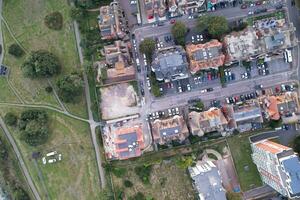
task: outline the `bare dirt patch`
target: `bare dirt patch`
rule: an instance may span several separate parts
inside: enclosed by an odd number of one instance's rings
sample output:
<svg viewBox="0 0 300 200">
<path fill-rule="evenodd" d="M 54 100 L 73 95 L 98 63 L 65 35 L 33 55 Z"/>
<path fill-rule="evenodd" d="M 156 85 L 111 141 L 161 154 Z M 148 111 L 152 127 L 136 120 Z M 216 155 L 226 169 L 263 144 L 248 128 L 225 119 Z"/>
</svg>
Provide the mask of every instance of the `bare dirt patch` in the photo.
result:
<svg viewBox="0 0 300 200">
<path fill-rule="evenodd" d="M 101 103 L 102 119 L 106 120 L 111 119 L 113 119 L 126 116 L 135 114 L 139 112 L 138 101 L 138 97 L 132 85 L 131 85 L 127 83 L 121 83 L 123 84 L 119 84 L 107 87 L 104 87 L 100 89 L 101 93 Z"/>
</svg>

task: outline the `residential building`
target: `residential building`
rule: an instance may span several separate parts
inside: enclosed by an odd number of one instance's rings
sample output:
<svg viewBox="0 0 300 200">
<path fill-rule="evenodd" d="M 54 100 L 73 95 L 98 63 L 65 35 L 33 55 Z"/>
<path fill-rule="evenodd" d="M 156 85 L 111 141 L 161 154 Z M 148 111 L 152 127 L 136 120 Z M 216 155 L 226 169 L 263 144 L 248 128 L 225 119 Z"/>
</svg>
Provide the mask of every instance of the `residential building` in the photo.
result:
<svg viewBox="0 0 300 200">
<path fill-rule="evenodd" d="M 120 7 L 118 2 L 114 1 L 108 6 L 104 6 L 100 7 L 100 13 L 98 17 L 98 21 L 100 32 L 102 39 L 117 39 L 117 38 L 121 39 L 125 37 L 126 33 L 126 22 L 125 18 L 122 13 L 122 11 Z"/>
<path fill-rule="evenodd" d="M 104 46 L 103 54 L 105 57 L 107 66 L 107 78 L 109 83 L 114 82 L 131 80 L 135 79 L 135 69 L 132 63 L 131 57 L 129 51 L 129 44 L 123 41 L 117 40 L 111 45 Z"/>
<path fill-rule="evenodd" d="M 262 113 L 261 108 L 257 100 L 251 100 L 253 101 L 248 101 L 248 102 L 241 106 L 237 105 L 228 105 L 223 107 L 223 111 L 228 121 L 229 126 L 230 128 L 239 130 L 241 132 L 250 131 L 248 130 L 256 129 L 261 127 L 261 123 L 263 123 Z"/>
<path fill-rule="evenodd" d="M 187 54 L 190 64 L 190 70 L 192 74 L 195 74 L 197 71 L 205 69 L 214 68 L 218 68 L 218 67 L 223 65 L 225 60 L 225 56 L 222 52 L 222 43 L 221 43 L 217 40 L 211 40 L 211 41 L 204 44 L 189 44 L 186 46 L 186 50 Z"/>
<path fill-rule="evenodd" d="M 189 134 L 187 126 L 183 116 L 177 115 L 174 116 L 169 118 L 163 119 L 157 119 L 152 122 L 151 121 L 152 133 L 154 142 L 162 145 L 172 141 L 172 140 L 176 140 L 181 142 L 185 140 L 187 138 Z"/>
<path fill-rule="evenodd" d="M 134 120 L 130 120 L 126 121 L 122 120 L 124 121 L 120 121 L 113 123 L 108 123 L 103 129 L 103 140 L 105 152 L 108 159 L 113 159 L 122 160 L 134 157 L 138 157 L 142 154 L 142 150 L 145 146 L 144 143 L 143 132 L 143 128 L 142 123 L 135 122 Z"/>
<path fill-rule="evenodd" d="M 196 190 L 197 190 L 199 199 L 202 200 L 226 200 L 226 192 L 222 185 L 222 181 L 219 170 L 218 169 L 215 164 L 211 161 L 198 161 L 196 165 L 196 166 L 188 168 L 190 175 L 193 180 L 193 185 Z"/>
<path fill-rule="evenodd" d="M 278 120 L 281 118 L 285 120 L 297 122 L 298 121 L 298 117 L 293 116 L 299 113 L 299 105 L 297 92 L 286 92 L 284 93 L 279 95 L 265 96 L 260 99 L 260 100 L 265 111 L 266 117 L 268 119 L 274 120 Z"/>
<path fill-rule="evenodd" d="M 203 112 L 197 112 L 193 111 L 189 113 L 189 121 L 190 129 L 193 135 L 202 136 L 206 133 L 215 132 L 215 131 L 220 132 L 224 132 L 228 125 L 228 121 L 227 120 L 223 114 L 221 109 L 212 107 L 208 110 Z"/>
<path fill-rule="evenodd" d="M 173 17 L 183 15 L 193 15 L 191 14 L 196 13 L 207 10 L 206 9 L 205 0 L 168 0 L 168 9 L 170 17 Z"/>
<path fill-rule="evenodd" d="M 180 46 L 173 46 L 165 48 L 156 51 L 154 57 L 154 59 L 152 63 L 152 71 L 155 72 L 156 78 L 157 80 L 162 81 L 168 82 L 174 80 L 182 79 L 188 77 L 188 64 L 185 50 Z"/>
<path fill-rule="evenodd" d="M 263 140 L 251 144 L 252 150 L 252 157 L 253 161 L 256 165 L 259 172 L 261 176 L 262 181 L 284 196 L 293 199 L 300 197 L 300 164 L 299 157 L 295 154 L 291 148 L 276 143 L 269 140 Z"/>
<path fill-rule="evenodd" d="M 158 21 L 166 20 L 166 12 L 167 6 L 166 8 L 165 1 L 163 0 L 142 0 L 145 2 L 143 2 L 145 7 L 144 8 L 147 17 L 148 23 L 152 23 Z"/>
</svg>

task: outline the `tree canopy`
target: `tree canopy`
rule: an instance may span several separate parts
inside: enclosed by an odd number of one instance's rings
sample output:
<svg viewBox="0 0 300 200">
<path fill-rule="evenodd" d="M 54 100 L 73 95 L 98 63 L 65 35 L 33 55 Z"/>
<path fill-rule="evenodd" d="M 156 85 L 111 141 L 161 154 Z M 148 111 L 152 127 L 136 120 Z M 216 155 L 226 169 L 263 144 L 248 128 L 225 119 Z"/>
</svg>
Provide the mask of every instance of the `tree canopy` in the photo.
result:
<svg viewBox="0 0 300 200">
<path fill-rule="evenodd" d="M 49 136 L 48 123 L 48 117 L 46 112 L 42 110 L 38 110 L 32 109 L 34 110 L 26 110 L 21 113 L 19 124 L 19 128 L 21 132 L 21 139 L 23 139 L 28 145 L 33 146 L 37 146 L 45 143 L 47 140 Z"/>
<path fill-rule="evenodd" d="M 202 31 L 207 29 L 208 33 L 214 38 L 218 38 L 218 39 L 229 30 L 228 22 L 226 18 L 222 16 L 207 16 L 207 15 L 199 18 L 197 23 L 197 27 L 199 31 Z"/>
<path fill-rule="evenodd" d="M 298 153 L 299 155 L 300 153 L 300 136 L 299 136 L 295 138 L 293 143 L 293 147 L 294 151 Z"/>
<path fill-rule="evenodd" d="M 145 39 L 140 43 L 139 48 L 140 52 L 145 54 L 147 61 L 150 62 L 152 61 L 152 56 L 155 50 L 155 42 L 154 40 L 150 38 L 147 38 Z"/>
<path fill-rule="evenodd" d="M 31 54 L 23 64 L 22 69 L 24 76 L 31 78 L 50 77 L 54 75 L 59 73 L 61 68 L 61 65 L 57 57 L 53 54 L 47 51 L 43 50 L 40 50 L 36 51 L 31 53 Z"/>
<path fill-rule="evenodd" d="M 14 113 L 8 112 L 4 117 L 4 121 L 7 125 L 11 126 L 15 126 L 17 123 L 17 117 Z"/>
<path fill-rule="evenodd" d="M 61 13 L 57 11 L 55 12 L 53 12 L 47 15 L 46 16 L 44 20 L 45 25 L 50 29 L 55 30 L 61 30 L 63 25 L 63 17 Z"/>
<path fill-rule="evenodd" d="M 25 52 L 24 51 L 18 44 L 14 43 L 15 44 L 10 45 L 8 51 L 8 53 L 18 58 L 24 55 Z"/>
<path fill-rule="evenodd" d="M 65 102 L 72 102 L 72 103 L 76 102 L 78 96 L 79 97 L 82 93 L 83 88 L 83 84 L 82 77 L 77 73 L 72 73 L 69 75 L 67 75 L 59 79 L 57 83 L 58 91 L 58 93 L 61 99 Z"/>
<path fill-rule="evenodd" d="M 174 38 L 177 44 L 182 45 L 182 47 L 185 43 L 185 36 L 187 32 L 187 28 L 185 24 L 183 22 L 179 21 L 177 21 L 172 27 L 171 31 Z"/>
</svg>

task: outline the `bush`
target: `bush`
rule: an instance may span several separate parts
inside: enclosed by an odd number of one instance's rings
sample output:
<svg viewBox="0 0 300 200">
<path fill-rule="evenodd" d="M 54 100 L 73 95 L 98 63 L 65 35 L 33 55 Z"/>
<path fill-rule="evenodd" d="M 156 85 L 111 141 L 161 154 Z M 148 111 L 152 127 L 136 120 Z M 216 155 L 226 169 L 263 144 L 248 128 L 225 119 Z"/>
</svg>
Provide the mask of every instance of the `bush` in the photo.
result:
<svg viewBox="0 0 300 200">
<path fill-rule="evenodd" d="M 45 25 L 50 29 L 57 30 L 61 30 L 63 25 L 63 17 L 61 13 L 59 12 L 54 12 L 52 13 L 51 13 L 47 15 L 46 16 L 44 20 Z"/>
<path fill-rule="evenodd" d="M 17 200 L 30 200 L 30 198 L 27 192 L 22 188 L 18 187 L 19 188 L 15 188 L 13 192 L 14 199 Z"/>
<path fill-rule="evenodd" d="M 19 124 L 19 128 L 21 132 L 21 139 L 25 141 L 28 145 L 33 146 L 37 146 L 45 143 L 47 140 L 49 136 L 48 121 L 48 117 L 45 111 L 41 110 L 26 110 L 21 113 L 20 121 Z"/>
<path fill-rule="evenodd" d="M 151 63 L 152 61 L 152 56 L 155 50 L 155 42 L 154 40 L 150 38 L 147 38 L 143 40 L 139 45 L 139 49 L 141 53 L 145 54 L 146 58 L 148 63 Z"/>
<path fill-rule="evenodd" d="M 125 187 L 130 188 L 134 185 L 133 184 L 130 180 L 124 180 L 123 184 L 124 184 Z"/>
<path fill-rule="evenodd" d="M 77 98 L 77 97 L 81 96 L 83 89 L 83 84 L 82 77 L 77 73 L 72 73 L 69 75 L 67 75 L 58 80 L 57 84 L 58 90 L 58 94 L 63 101 L 69 103 L 69 102 L 73 103 L 76 102 Z"/>
<path fill-rule="evenodd" d="M 47 86 L 45 89 L 45 90 L 47 93 L 51 93 L 53 90 L 54 89 L 50 86 Z"/>
<path fill-rule="evenodd" d="M 10 45 L 8 51 L 8 53 L 18 58 L 24 55 L 25 52 L 24 51 L 18 44 L 14 43 L 15 44 Z"/>
<path fill-rule="evenodd" d="M 171 31 L 174 38 L 176 42 L 176 43 L 183 46 L 185 43 L 185 35 L 187 32 L 187 28 L 185 24 L 183 22 L 179 21 L 175 23 L 172 27 Z"/>
<path fill-rule="evenodd" d="M 134 168 L 134 170 L 137 175 L 144 184 L 149 184 L 150 182 L 150 177 L 152 169 L 152 166 L 150 165 L 148 166 L 138 166 Z"/>
<path fill-rule="evenodd" d="M 293 147 L 294 151 L 298 153 L 299 155 L 300 153 L 300 136 L 299 136 L 295 138 L 293 143 Z"/>
<path fill-rule="evenodd" d="M 113 169 L 112 167 L 112 172 L 115 176 L 120 178 L 124 176 L 126 174 L 127 170 L 124 168 L 120 168 L 114 167 Z"/>
<path fill-rule="evenodd" d="M 0 160 L 3 164 L 8 158 L 8 152 L 5 144 L 0 140 Z"/>
<path fill-rule="evenodd" d="M 137 194 L 130 198 L 130 200 L 146 200 L 146 199 L 143 193 L 139 192 Z"/>
<path fill-rule="evenodd" d="M 17 123 L 17 116 L 14 114 L 10 112 L 8 114 L 7 112 L 5 116 L 4 117 L 4 121 L 7 125 L 11 126 L 15 126 Z"/>
<path fill-rule="evenodd" d="M 57 57 L 53 54 L 47 51 L 43 50 L 37 50 L 39 51 L 32 52 L 30 56 L 24 63 L 22 66 L 22 69 L 24 76 L 31 78 L 48 77 L 50 77 L 60 72 L 61 66 L 59 61 Z"/>
</svg>

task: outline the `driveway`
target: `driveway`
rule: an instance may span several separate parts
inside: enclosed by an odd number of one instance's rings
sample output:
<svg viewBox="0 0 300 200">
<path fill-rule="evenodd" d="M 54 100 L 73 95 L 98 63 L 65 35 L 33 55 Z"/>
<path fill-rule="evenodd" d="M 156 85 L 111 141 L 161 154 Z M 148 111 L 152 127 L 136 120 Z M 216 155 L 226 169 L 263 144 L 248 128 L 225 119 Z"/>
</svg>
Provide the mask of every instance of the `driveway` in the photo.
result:
<svg viewBox="0 0 300 200">
<path fill-rule="evenodd" d="M 252 143 L 255 142 L 259 141 L 264 139 L 273 138 L 277 137 L 282 145 L 288 146 L 288 145 L 295 137 L 300 135 L 300 133 L 296 129 L 294 125 L 290 125 L 290 129 L 289 130 L 285 130 L 271 131 L 263 133 L 253 136 L 249 138 Z"/>
</svg>

